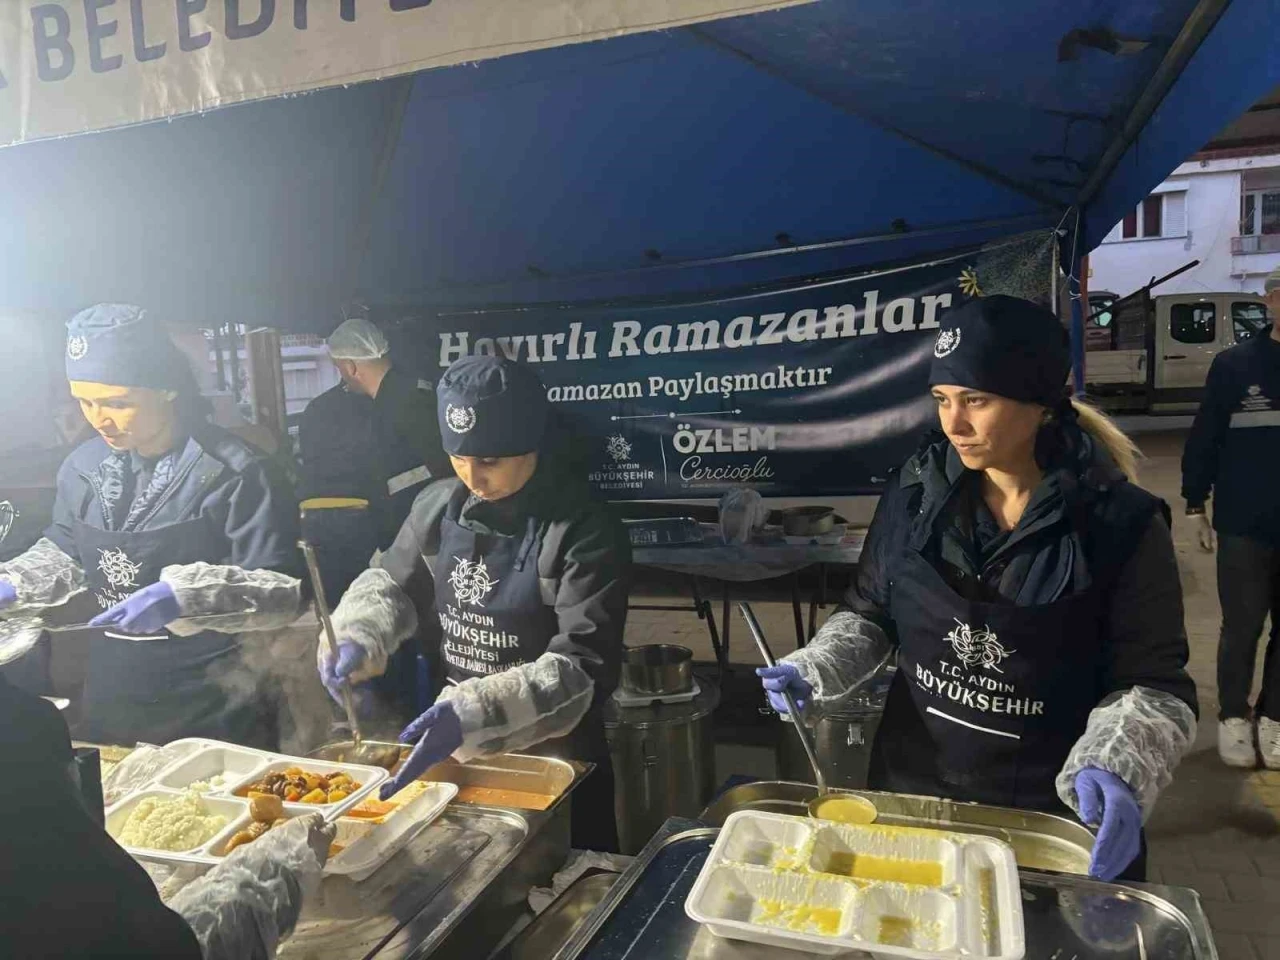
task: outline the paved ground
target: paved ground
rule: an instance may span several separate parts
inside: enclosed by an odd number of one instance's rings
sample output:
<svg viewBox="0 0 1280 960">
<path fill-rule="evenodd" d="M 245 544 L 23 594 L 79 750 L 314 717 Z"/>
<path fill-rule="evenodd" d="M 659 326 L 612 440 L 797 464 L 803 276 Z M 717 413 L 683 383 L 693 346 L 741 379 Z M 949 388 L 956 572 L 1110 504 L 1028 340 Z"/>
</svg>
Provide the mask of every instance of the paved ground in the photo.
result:
<svg viewBox="0 0 1280 960">
<path fill-rule="evenodd" d="M 1151 880 L 1197 889 L 1204 900 L 1222 960 L 1280 960 L 1280 773 L 1231 771 L 1218 762 L 1215 749 L 1217 706 L 1215 656 L 1219 619 L 1213 557 L 1198 550 L 1190 525 L 1180 520 L 1179 463 L 1185 433 L 1167 430 L 1138 437 L 1148 458 L 1143 468 L 1142 483 L 1174 505 L 1176 542 L 1182 576 L 1191 649 L 1190 669 L 1199 687 L 1202 720 L 1198 741 L 1149 822 Z M 693 615 L 680 613 L 635 612 L 628 623 L 628 643 L 635 644 L 668 641 L 693 647 L 700 659 L 711 659 L 705 629 Z M 752 590 L 753 606 L 780 653 L 790 648 L 787 638 L 794 638 L 790 605 L 783 595 Z M 734 773 L 773 776 L 772 752 L 760 747 L 721 746 L 716 753 L 719 777 Z M 732 661 L 745 664 L 757 661 L 741 623 L 733 624 Z M 637 593 L 662 593 L 663 584 L 645 584 Z"/>
</svg>

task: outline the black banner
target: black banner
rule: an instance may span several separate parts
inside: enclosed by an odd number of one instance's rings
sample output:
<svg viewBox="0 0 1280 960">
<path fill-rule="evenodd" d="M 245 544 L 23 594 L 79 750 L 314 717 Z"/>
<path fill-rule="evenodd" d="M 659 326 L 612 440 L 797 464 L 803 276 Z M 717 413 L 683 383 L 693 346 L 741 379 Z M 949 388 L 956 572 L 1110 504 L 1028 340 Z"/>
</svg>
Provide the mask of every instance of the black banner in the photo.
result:
<svg viewBox="0 0 1280 960">
<path fill-rule="evenodd" d="M 767 496 L 844 495 L 877 491 L 908 455 L 935 415 L 925 382 L 942 314 L 972 296 L 1001 292 L 1036 298 L 1048 294 L 1052 238 L 1040 233 L 930 262 L 765 292 L 675 305 L 507 308 L 456 313 L 397 313 L 400 346 L 423 360 L 418 370 L 430 377 L 466 354 L 502 352 L 537 368 L 553 403 L 590 449 L 592 485 L 609 500 L 717 497 L 730 487 L 747 484 Z"/>
</svg>

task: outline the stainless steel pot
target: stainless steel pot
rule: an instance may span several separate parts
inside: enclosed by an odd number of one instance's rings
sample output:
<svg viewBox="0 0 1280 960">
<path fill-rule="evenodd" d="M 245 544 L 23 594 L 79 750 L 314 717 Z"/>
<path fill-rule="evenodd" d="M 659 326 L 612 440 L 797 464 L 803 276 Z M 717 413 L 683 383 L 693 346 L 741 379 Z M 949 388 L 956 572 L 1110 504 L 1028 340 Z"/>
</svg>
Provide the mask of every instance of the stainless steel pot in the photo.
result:
<svg viewBox="0 0 1280 960">
<path fill-rule="evenodd" d="M 711 797 L 716 785 L 712 715 L 719 703 L 719 689 L 703 678 L 698 696 L 688 703 L 622 708 L 612 699 L 604 706 L 604 720 L 615 776 L 615 804 L 621 853 L 636 854 L 669 816 L 696 817 Z"/>
<path fill-rule="evenodd" d="M 685 693 L 692 689 L 692 650 L 682 646 L 666 644 L 658 644 L 630 648 L 626 651 L 621 670 L 621 683 L 626 690 L 635 694 L 661 696 Z"/>
<path fill-rule="evenodd" d="M 808 730 L 827 786 L 834 788 L 861 788 L 866 786 L 872 742 L 881 717 L 881 708 L 850 710 L 822 717 Z M 781 779 L 807 783 L 813 780 L 811 767 L 792 723 L 783 720 L 777 748 L 778 771 Z"/>
<path fill-rule="evenodd" d="M 780 511 L 784 534 L 788 536 L 818 536 L 831 532 L 835 523 L 835 512 L 833 508 L 819 505 L 807 505 L 788 508 Z"/>
</svg>

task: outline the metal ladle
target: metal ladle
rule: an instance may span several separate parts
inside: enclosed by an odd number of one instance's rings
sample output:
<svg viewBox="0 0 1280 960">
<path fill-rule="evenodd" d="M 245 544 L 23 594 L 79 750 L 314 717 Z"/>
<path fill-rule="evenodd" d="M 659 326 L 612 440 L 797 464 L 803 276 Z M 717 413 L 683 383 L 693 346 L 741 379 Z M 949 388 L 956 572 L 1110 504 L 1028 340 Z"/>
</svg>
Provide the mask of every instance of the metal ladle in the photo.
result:
<svg viewBox="0 0 1280 960">
<path fill-rule="evenodd" d="M 343 683 L 341 690 L 341 698 L 352 737 L 351 743 L 332 745 L 331 749 L 341 753 L 341 759 L 348 762 L 382 767 L 391 771 L 400 760 L 399 745 L 371 743 L 363 740 L 351 695 L 350 683 Z M 305 538 L 297 543 L 306 563 L 312 588 L 316 614 L 321 623 L 323 636 L 330 660 L 336 660 L 338 644 L 333 626 L 314 547 Z M 302 505 L 303 523 L 314 511 L 331 510 L 354 510 L 364 512 L 368 507 L 367 500 L 331 500 L 304 501 Z"/>
<path fill-rule="evenodd" d="M 786 702 L 793 722 L 793 726 L 812 768 L 819 797 L 830 792 L 820 767 L 816 751 L 797 705 L 789 690 L 783 689 L 782 695 Z M 748 603 L 741 601 L 738 605 L 741 614 L 754 638 L 766 666 L 773 668 L 776 664 L 760 626 Z"/>
</svg>

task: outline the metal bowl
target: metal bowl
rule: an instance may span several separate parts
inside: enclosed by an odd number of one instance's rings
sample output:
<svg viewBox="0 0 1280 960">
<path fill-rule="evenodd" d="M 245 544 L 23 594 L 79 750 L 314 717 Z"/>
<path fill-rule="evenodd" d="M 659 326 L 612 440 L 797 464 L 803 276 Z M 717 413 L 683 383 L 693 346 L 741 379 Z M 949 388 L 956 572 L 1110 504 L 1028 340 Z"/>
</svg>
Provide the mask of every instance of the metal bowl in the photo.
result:
<svg viewBox="0 0 1280 960">
<path fill-rule="evenodd" d="M 621 670 L 621 683 L 626 690 L 640 695 L 664 696 L 689 692 L 693 686 L 692 663 L 692 650 L 682 646 L 666 644 L 657 644 L 630 648 L 626 651 Z"/>
<path fill-rule="evenodd" d="M 802 537 L 817 536 L 830 532 L 835 524 L 835 512 L 833 508 L 819 505 L 790 507 L 780 512 L 784 535 Z"/>
</svg>

